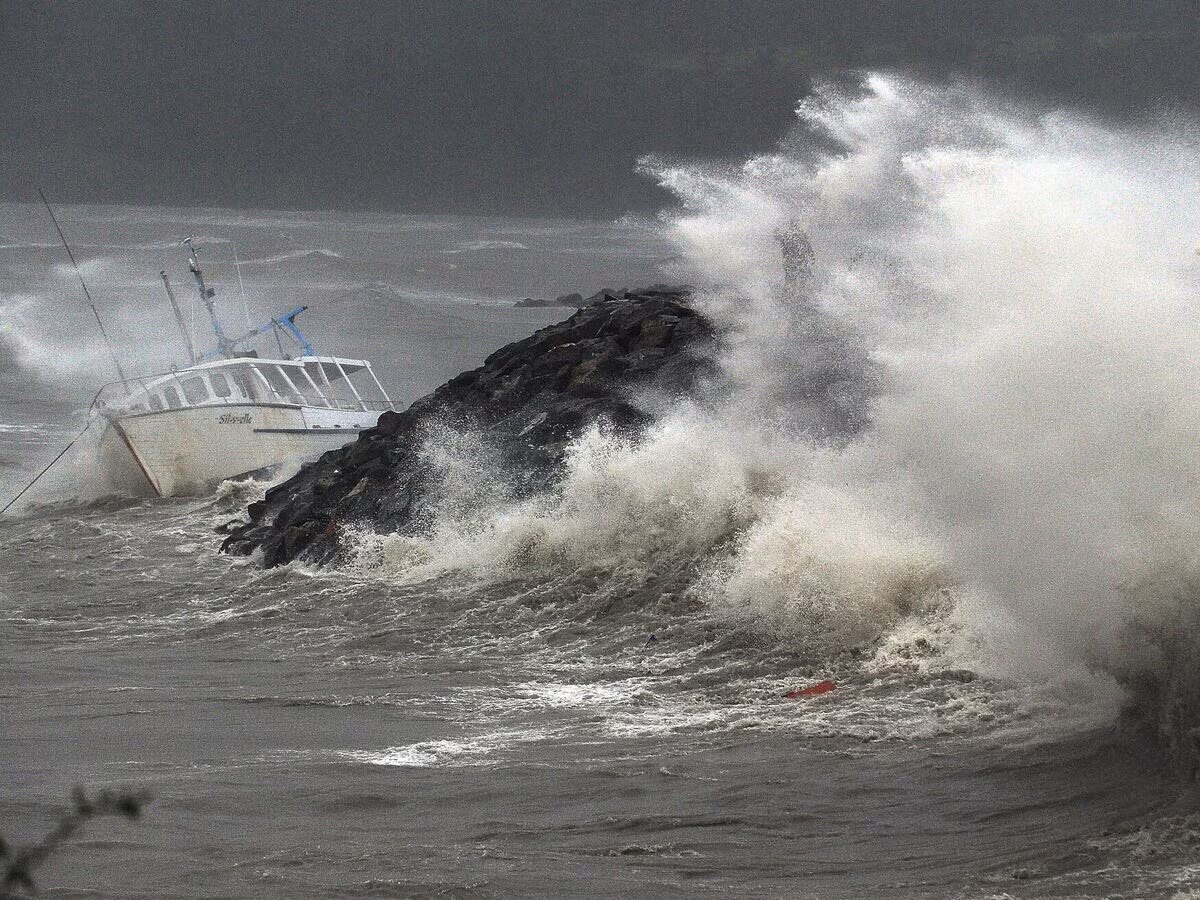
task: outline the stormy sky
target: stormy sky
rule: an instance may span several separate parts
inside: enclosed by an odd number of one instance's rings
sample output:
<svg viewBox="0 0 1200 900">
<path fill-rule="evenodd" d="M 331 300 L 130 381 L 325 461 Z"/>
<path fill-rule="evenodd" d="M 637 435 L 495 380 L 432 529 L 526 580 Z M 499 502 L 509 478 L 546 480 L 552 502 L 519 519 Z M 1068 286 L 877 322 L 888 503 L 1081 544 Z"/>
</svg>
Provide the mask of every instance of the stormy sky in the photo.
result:
<svg viewBox="0 0 1200 900">
<path fill-rule="evenodd" d="M 1200 105 L 1200 2 L 1154 0 L 1035 2 L 1028 0 L 795 0 L 791 2 L 488 0 L 318 0 L 122 2 L 118 0 L 0 0 L 0 198 L 33 201 L 40 185 L 58 201 L 285 208 L 604 216 L 654 209 L 666 199 L 634 167 L 643 154 L 734 160 L 772 147 L 792 125 L 792 109 L 814 80 L 861 68 L 902 68 L 936 77 L 978 77 L 1003 90 L 1112 117 L 1135 118 L 1164 106 L 1189 113 Z"/>
</svg>

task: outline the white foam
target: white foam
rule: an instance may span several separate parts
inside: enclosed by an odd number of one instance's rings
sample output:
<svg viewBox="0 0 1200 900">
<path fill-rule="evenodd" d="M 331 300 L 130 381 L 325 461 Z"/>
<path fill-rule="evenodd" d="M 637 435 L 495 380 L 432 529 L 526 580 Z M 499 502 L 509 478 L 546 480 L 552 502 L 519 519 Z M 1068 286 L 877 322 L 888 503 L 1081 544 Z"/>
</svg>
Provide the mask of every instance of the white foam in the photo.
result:
<svg viewBox="0 0 1200 900">
<path fill-rule="evenodd" d="M 303 259 L 315 258 L 338 259 L 344 259 L 343 254 L 327 248 L 313 248 L 311 249 L 298 249 L 269 256 L 249 258 L 241 261 L 242 265 L 267 265 Z"/>
<path fill-rule="evenodd" d="M 944 88 L 895 77 L 870 76 L 857 95 L 826 90 L 799 108 L 802 125 L 841 145 L 837 154 L 811 153 L 797 142 L 777 154 L 753 159 L 735 173 L 646 163 L 686 206 L 670 225 L 688 269 L 710 285 L 704 307 L 735 334 L 726 366 L 741 379 L 775 379 L 781 352 L 770 334 L 793 311 L 778 294 L 776 228 L 797 217 L 808 229 L 819 261 L 813 308 L 860 340 L 882 371 L 873 427 L 825 476 L 831 505 L 871 507 L 882 490 L 894 518 L 915 522 L 914 530 L 977 596 L 973 621 L 1007 657 L 1012 671 L 1054 672 L 1081 664 L 1125 665 L 1131 650 L 1126 629 L 1132 619 L 1156 621 L 1173 605 L 1192 602 L 1186 574 L 1195 570 L 1200 539 L 1200 402 L 1199 266 L 1192 250 L 1200 234 L 1200 209 L 1179 199 L 1194 195 L 1200 178 L 1200 144 L 1194 123 L 1174 121 L 1122 131 L 1064 113 L 1039 116 L 966 87 Z M 915 561 L 884 514 L 863 519 L 864 546 L 890 548 L 863 572 L 840 572 L 832 582 L 850 589 Z M 794 533 L 789 559 L 754 567 L 751 580 L 780 581 L 792 564 L 802 566 L 794 582 L 807 585 L 805 518 L 782 515 L 773 527 Z M 811 510 L 812 529 L 825 529 L 828 514 Z M 764 543 L 773 526 L 764 520 L 754 525 Z M 792 353 L 799 360 L 815 348 L 798 343 Z"/>
<path fill-rule="evenodd" d="M 530 249 L 527 245 L 517 241 L 503 240 L 476 240 L 462 243 L 452 248 L 443 251 L 444 254 L 451 254 L 490 251 L 526 251 Z"/>
<path fill-rule="evenodd" d="M 370 765 L 385 766 L 421 767 L 478 765 L 484 763 L 489 755 L 521 743 L 542 740 L 551 735 L 550 729 L 540 728 L 527 728 L 488 733 L 472 739 L 455 740 L 447 739 L 428 740 L 388 748 L 382 751 L 356 750 L 335 751 L 336 756 Z"/>
<path fill-rule="evenodd" d="M 1200 209 L 1179 200 L 1200 188 L 1200 145 L 1194 125 L 1166 123 L 1123 131 L 1064 114 L 1039 116 L 966 87 L 943 88 L 895 77 L 871 76 L 854 95 L 826 89 L 800 107 L 801 125 L 840 145 L 837 153 L 815 151 L 800 138 L 735 170 L 645 163 L 685 206 L 666 226 L 679 248 L 681 277 L 702 286 L 694 301 L 726 331 L 722 364 L 732 388 L 722 402 L 674 408 L 636 443 L 594 427 L 571 447 L 559 491 L 531 501 L 515 501 L 487 447 L 447 432 L 430 441 L 430 459 L 441 477 L 442 502 L 426 533 L 414 536 L 357 535 L 358 568 L 391 578 L 422 579 L 454 572 L 488 580 L 586 569 L 616 582 L 667 571 L 723 625 L 826 654 L 875 644 L 875 667 L 897 665 L 905 627 L 930 629 L 939 639 L 936 667 L 965 665 L 1048 680 L 1142 664 L 1131 626 L 1169 622 L 1181 605 L 1193 604 L 1200 562 L 1200 402 L 1199 263 Z M 819 261 L 808 300 L 797 304 L 780 291 L 776 229 L 797 218 L 807 226 Z M 819 384 L 832 362 L 844 365 L 847 403 L 860 405 L 870 428 L 829 438 L 802 392 Z M 976 716 L 979 691 L 964 689 L 961 716 Z"/>
<path fill-rule="evenodd" d="M 410 745 L 394 747 L 381 751 L 345 751 L 342 755 L 350 759 L 371 765 L 413 767 L 430 767 L 446 763 L 459 757 L 480 755 L 487 752 L 487 748 L 474 743 L 445 740 L 433 740 L 415 743 Z"/>
</svg>

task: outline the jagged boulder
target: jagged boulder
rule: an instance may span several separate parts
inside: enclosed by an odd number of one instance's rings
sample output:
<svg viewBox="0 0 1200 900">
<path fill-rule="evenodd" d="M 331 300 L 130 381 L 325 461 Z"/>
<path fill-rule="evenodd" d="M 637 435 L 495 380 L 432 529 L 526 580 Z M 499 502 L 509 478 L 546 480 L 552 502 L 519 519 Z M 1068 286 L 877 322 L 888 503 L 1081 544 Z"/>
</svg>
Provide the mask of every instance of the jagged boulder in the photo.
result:
<svg viewBox="0 0 1200 900">
<path fill-rule="evenodd" d="M 569 318 L 495 352 L 477 369 L 460 374 L 402 412 L 385 412 L 374 428 L 362 432 L 354 443 L 327 453 L 248 508 L 249 521 L 231 528 L 222 550 L 245 555 L 261 549 L 265 566 L 272 566 L 300 557 L 320 563 L 338 558 L 340 525 L 362 521 L 384 531 L 417 530 L 431 515 L 430 475 L 423 448 L 431 423 L 441 423 L 479 433 L 499 454 L 520 496 L 551 488 L 559 476 L 565 448 L 588 426 L 599 421 L 634 433 L 652 418 L 632 401 L 641 388 L 667 395 L 692 392 L 697 380 L 711 371 L 711 346 L 715 339 L 713 327 L 688 305 L 686 289 L 657 286 L 640 291 L 604 292 Z"/>
</svg>

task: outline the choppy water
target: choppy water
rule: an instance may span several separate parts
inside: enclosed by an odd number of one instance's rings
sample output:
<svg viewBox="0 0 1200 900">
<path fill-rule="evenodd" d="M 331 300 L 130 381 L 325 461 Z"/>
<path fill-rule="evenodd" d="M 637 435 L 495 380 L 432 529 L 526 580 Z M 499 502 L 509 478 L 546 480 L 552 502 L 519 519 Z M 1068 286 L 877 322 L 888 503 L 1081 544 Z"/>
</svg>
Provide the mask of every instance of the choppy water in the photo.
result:
<svg viewBox="0 0 1200 900">
<path fill-rule="evenodd" d="M 42 512 L 3 534 L 4 819 L 6 835 L 35 835 L 73 783 L 146 785 L 158 798 L 143 823 L 101 822 L 41 875 L 56 896 L 330 896 L 728 893 L 740 896 L 1152 896 L 1194 884 L 1195 825 L 1190 796 L 1152 748 L 1121 728 L 1087 691 L 1033 689 L 929 669 L 928 631 L 895 638 L 876 656 L 815 667 L 785 649 L 722 633 L 699 611 L 662 597 L 648 585 L 628 595 L 587 574 L 486 585 L 453 579 L 409 584 L 295 568 L 269 572 L 215 555 L 212 529 L 245 495 L 209 501 L 159 501 Z M 784 691 L 832 674 L 840 687 L 816 701 L 783 701 Z"/>
<path fill-rule="evenodd" d="M 1142 551 L 1189 545 L 1187 426 L 1196 407 L 1158 367 L 1190 373 L 1186 295 L 1195 277 L 1154 243 L 1134 278 L 1108 283 L 1139 254 L 1065 262 L 1102 201 L 1153 192 L 1129 158 L 1164 153 L 1165 139 L 1116 135 L 1075 122 L 1027 120 L 982 98 L 881 79 L 861 99 L 830 97 L 804 113 L 847 146 L 838 158 L 780 154 L 731 173 L 647 164 L 682 195 L 684 212 L 658 225 L 112 209 L 64 210 L 98 298 L 114 304 L 114 332 L 150 366 L 172 336 L 155 290 L 159 256 L 178 231 L 236 239 L 251 303 L 311 302 L 310 331 L 320 345 L 373 358 L 396 393 L 409 399 L 561 312 L 508 308 L 515 298 L 687 277 L 707 286 L 697 301 L 730 331 L 722 361 L 733 385 L 714 401 L 671 411 L 638 446 L 595 431 L 577 443 L 559 495 L 517 504 L 472 435 L 445 435 L 429 452 L 443 472 L 443 517 L 411 539 L 356 531 L 357 560 L 343 571 L 271 570 L 217 555 L 214 531 L 263 487 L 226 485 L 216 497 L 190 500 L 89 499 L 86 459 L 49 486 L 40 506 L 0 525 L 0 834 L 21 841 L 44 831 L 72 784 L 148 786 L 157 797 L 143 822 L 100 821 L 38 875 L 48 896 L 405 896 L 1190 897 L 1200 892 L 1200 812 L 1192 786 L 1128 705 L 1122 682 L 1139 657 L 1129 638 L 1191 603 L 1186 555 Z M 4 400 L 0 405 L 3 483 L 17 484 L 68 437 L 103 365 L 103 351 L 45 313 L 73 290 L 34 207 L 3 208 Z M 803 213 L 822 261 L 817 307 L 796 311 L 777 295 L 772 230 Z M 847 443 L 812 428 L 834 363 L 872 425 Z M 1163 198 L 1127 213 L 1122 233 L 1165 232 Z M 1175 414 L 1139 420 L 1141 439 L 1122 438 L 1123 416 L 1170 402 Z M 819 697 L 788 701 L 783 694 L 829 677 L 839 686 Z M 1039 207 L 1040 173 L 1077 182 Z M 1073 342 L 1084 311 L 1103 322 L 1083 349 Z M 1079 183 L 1111 171 L 1128 162 L 1090 200 Z M 1047 250 L 1015 225 L 1034 220 L 1053 241 Z M 220 296 L 235 296 L 236 274 L 226 266 Z M 1115 314 L 1133 296 L 1141 312 L 1131 320 Z"/>
</svg>

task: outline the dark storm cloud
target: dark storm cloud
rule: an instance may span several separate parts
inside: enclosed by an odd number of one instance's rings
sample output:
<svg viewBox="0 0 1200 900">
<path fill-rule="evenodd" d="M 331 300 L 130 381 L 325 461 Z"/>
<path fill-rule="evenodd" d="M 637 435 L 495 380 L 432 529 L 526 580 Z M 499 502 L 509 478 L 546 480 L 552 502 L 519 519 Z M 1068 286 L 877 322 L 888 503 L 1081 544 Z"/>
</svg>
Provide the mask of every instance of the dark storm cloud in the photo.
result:
<svg viewBox="0 0 1200 900">
<path fill-rule="evenodd" d="M 315 208 L 366 208 L 428 211 L 607 214 L 653 207 L 663 199 L 633 168 L 644 153 L 732 158 L 769 148 L 790 127 L 793 106 L 814 78 L 854 67 L 907 67 L 938 74 L 978 74 L 1003 86 L 1115 115 L 1132 115 L 1158 103 L 1197 106 L 1200 33 L 1196 2 L 926 2 L 592 2 L 284 2 L 121 2 L 0 0 L 0 196 L 29 200 L 40 183 L 59 200 Z"/>
</svg>

